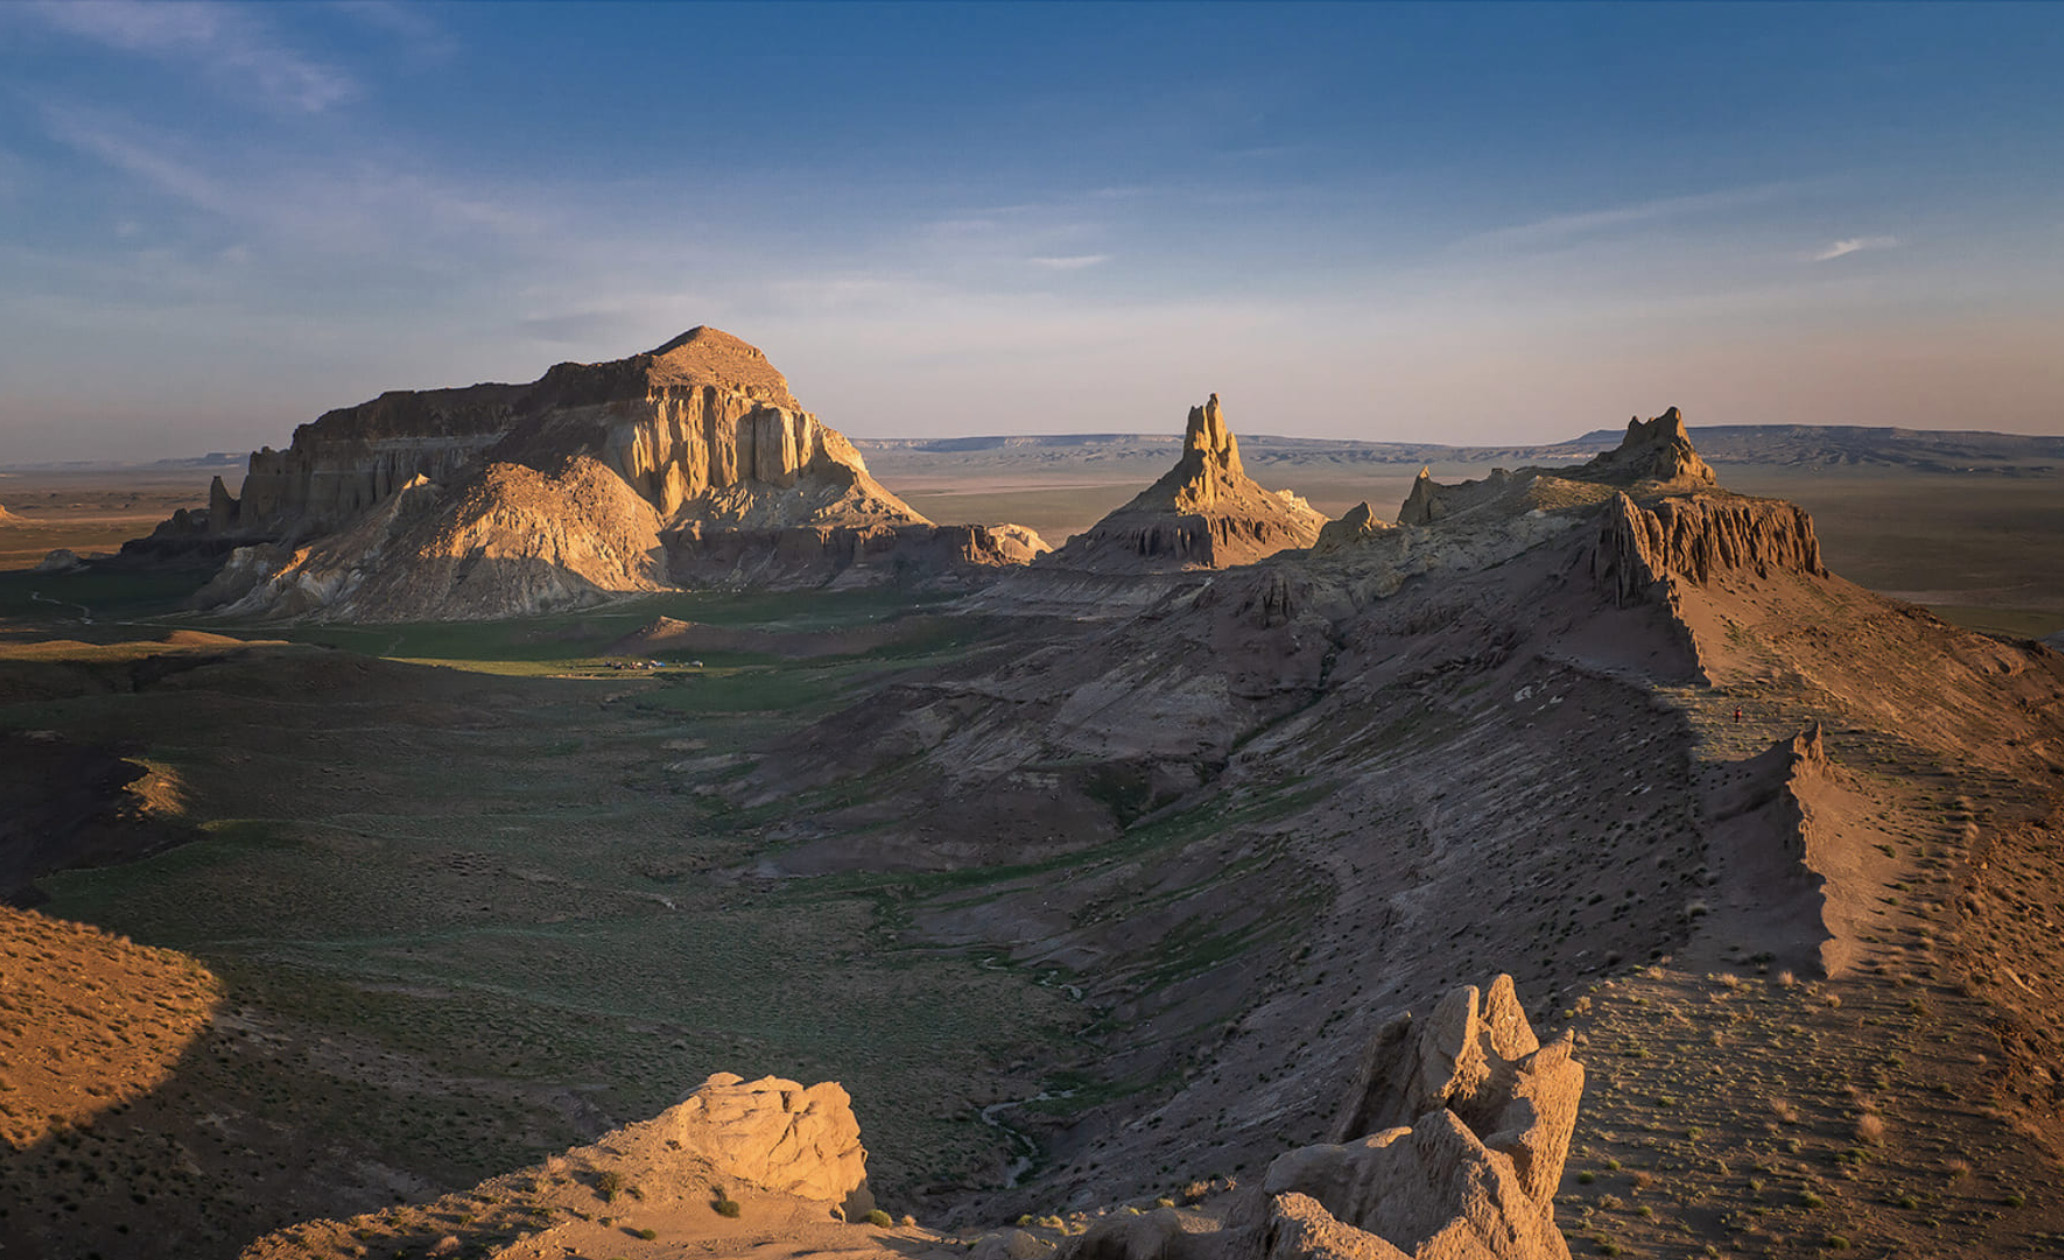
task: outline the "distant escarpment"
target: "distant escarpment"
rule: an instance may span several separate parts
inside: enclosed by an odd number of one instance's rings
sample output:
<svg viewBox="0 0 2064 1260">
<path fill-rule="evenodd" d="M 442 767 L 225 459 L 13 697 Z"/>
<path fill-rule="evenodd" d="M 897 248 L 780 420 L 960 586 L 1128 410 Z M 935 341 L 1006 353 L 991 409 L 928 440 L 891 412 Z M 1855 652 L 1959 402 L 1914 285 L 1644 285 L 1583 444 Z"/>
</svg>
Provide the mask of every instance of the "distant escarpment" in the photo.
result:
<svg viewBox="0 0 2064 1260">
<path fill-rule="evenodd" d="M 651 352 L 607 364 L 559 364 L 534 383 L 392 393 L 300 427 L 289 450 L 254 452 L 240 497 L 217 479 L 205 513 L 180 513 L 132 551 L 239 548 L 199 602 L 241 615 L 309 615 L 366 621 L 506 616 L 681 585 L 958 584 L 1028 560 L 1046 549 L 1035 533 L 1016 526 L 935 526 L 875 481 L 846 437 L 800 409 L 782 377 L 756 348 L 717 330 L 698 327 Z"/>
<path fill-rule="evenodd" d="M 1146 490 L 1053 553 L 1043 566 L 1100 573 L 1138 573 L 1224 568 L 1254 562 L 1284 549 L 1309 547 L 1317 538 L 1326 518 L 1292 493 L 1267 491 L 1245 474 L 1236 439 L 1226 424 L 1217 394 L 1190 410 L 1182 455 L 1174 467 Z"/>
</svg>

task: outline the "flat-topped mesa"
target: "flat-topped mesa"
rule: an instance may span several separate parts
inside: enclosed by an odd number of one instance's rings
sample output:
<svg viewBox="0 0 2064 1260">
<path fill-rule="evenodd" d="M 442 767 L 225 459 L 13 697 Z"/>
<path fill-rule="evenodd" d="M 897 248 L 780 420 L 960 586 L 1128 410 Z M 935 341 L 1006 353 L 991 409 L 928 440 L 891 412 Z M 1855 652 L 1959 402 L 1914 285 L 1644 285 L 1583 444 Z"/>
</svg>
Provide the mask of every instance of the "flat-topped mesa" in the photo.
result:
<svg viewBox="0 0 2064 1260">
<path fill-rule="evenodd" d="M 1217 394 L 1189 411 L 1183 454 L 1173 468 L 1140 494 L 1041 562 L 1061 569 L 1116 574 L 1222 568 L 1254 562 L 1284 549 L 1310 547 L 1327 519 L 1293 493 L 1267 491 L 1244 473 L 1236 440 L 1226 422 Z"/>
<path fill-rule="evenodd" d="M 603 459 L 665 514 L 699 492 L 756 479 L 786 487 L 813 461 L 865 469 L 859 455 L 800 408 L 783 377 L 757 348 L 720 330 L 699 326 L 649 352 L 599 364 L 560 363 L 534 382 L 386 393 L 359 406 L 337 409 L 296 430 L 289 449 L 253 452 L 240 498 L 211 493 L 208 533 L 275 537 L 304 536 L 340 527 L 418 476 L 443 485 L 486 460 L 512 459 L 538 466 L 585 450 Z M 923 520 L 907 508 L 890 514 L 899 522 Z M 684 465 L 679 479 L 665 476 L 670 462 Z"/>
<path fill-rule="evenodd" d="M 1034 533 L 1016 526 L 936 526 L 873 479 L 848 439 L 798 406 L 783 377 L 757 348 L 718 330 L 700 326 L 649 352 L 601 364 L 560 363 L 531 384 L 390 393 L 300 427 L 289 450 L 254 453 L 240 500 L 217 479 L 207 511 L 176 518 L 139 548 L 245 545 L 198 599 L 241 615 L 322 616 L 366 621 L 510 616 L 680 585 L 966 584 L 1047 550 Z"/>
</svg>

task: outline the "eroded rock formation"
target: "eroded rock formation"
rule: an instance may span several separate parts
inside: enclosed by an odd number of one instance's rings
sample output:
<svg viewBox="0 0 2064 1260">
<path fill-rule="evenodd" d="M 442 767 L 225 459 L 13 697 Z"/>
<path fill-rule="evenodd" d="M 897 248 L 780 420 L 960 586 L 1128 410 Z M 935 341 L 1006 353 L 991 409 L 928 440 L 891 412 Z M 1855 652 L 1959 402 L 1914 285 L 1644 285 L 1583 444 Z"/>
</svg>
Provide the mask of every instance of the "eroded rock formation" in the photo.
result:
<svg viewBox="0 0 2064 1260">
<path fill-rule="evenodd" d="M 682 1246 L 683 1220 L 706 1224 L 740 1216 L 739 1199 L 751 1202 L 740 1227 L 789 1235 L 799 1255 L 820 1252 L 847 1239 L 839 1222 L 858 1220 L 874 1209 L 858 1125 L 847 1092 L 834 1081 L 810 1086 L 771 1076 L 748 1082 L 733 1073 L 717 1073 L 675 1106 L 650 1120 L 625 1126 L 545 1162 L 431 1203 L 397 1207 L 341 1221 L 311 1221 L 260 1238 L 243 1251 L 244 1260 L 276 1260 L 338 1254 L 336 1247 L 376 1239 L 385 1254 L 500 1254 L 509 1232 L 488 1205 L 499 1205 L 530 1227 L 532 1245 L 550 1248 L 550 1254 L 613 1254 L 644 1219 L 669 1224 L 669 1240 Z"/>
<path fill-rule="evenodd" d="M 1189 412 L 1183 455 L 1173 468 L 1146 490 L 1055 552 L 1046 566 L 1102 573 L 1138 573 L 1224 568 L 1256 561 L 1283 550 L 1312 546 L 1327 520 L 1293 493 L 1267 491 L 1245 474 L 1236 439 L 1227 425 L 1216 393 L 1208 401 Z"/>
<path fill-rule="evenodd" d="M 1621 447 L 1596 457 L 1586 469 L 1603 476 L 1678 485 L 1714 485 L 1715 474 L 1692 447 L 1681 411 L 1673 405 L 1661 415 L 1644 422 L 1637 416 L 1630 419 Z"/>
<path fill-rule="evenodd" d="M 1233 1260 L 1259 1256 L 1272 1260 L 1560 1260 L 1570 1253 L 1554 1222 L 1553 1200 L 1573 1133 L 1585 1075 L 1568 1033 L 1543 1046 L 1520 1008 L 1510 976 L 1500 976 L 1484 991 L 1467 985 L 1450 991 L 1423 1022 L 1406 1013 L 1387 1022 L 1369 1043 L 1334 1127 L 1334 1142 L 1291 1150 L 1271 1163 L 1261 1183 L 1232 1208 L 1221 1231 L 1193 1232 L 1197 1224 L 1168 1209 L 1139 1216 L 1110 1218 L 1066 1249 L 1062 1260 Z"/>
<path fill-rule="evenodd" d="M 179 513 L 138 550 L 239 547 L 201 601 L 240 615 L 310 615 L 368 621 L 508 616 L 678 585 L 971 581 L 999 567 L 1021 565 L 1046 549 L 1035 533 L 1017 526 L 935 526 L 874 480 L 847 439 L 799 406 L 761 351 L 717 329 L 697 328 L 650 352 L 606 364 L 559 364 L 532 384 L 391 393 L 300 427 L 289 450 L 255 452 L 239 498 L 217 478 L 206 511 Z"/>
<path fill-rule="evenodd" d="M 825 1082 L 806 1088 L 794 1081 L 769 1076 L 750 1082 L 731 1072 L 713 1075 L 685 1100 L 650 1123 L 683 1146 L 703 1153 L 719 1175 L 779 1193 L 844 1205 L 866 1186 L 866 1154 L 848 1093 L 837 1082 Z"/>
<path fill-rule="evenodd" d="M 1341 518 L 1327 522 L 1322 528 L 1314 545 L 1316 551 L 1327 551 L 1343 548 L 1396 526 L 1377 517 L 1370 505 L 1365 500 L 1344 514 Z"/>
<path fill-rule="evenodd" d="M 1675 577 L 1705 586 L 1731 573 L 1767 577 L 1775 570 L 1794 570 L 1825 577 L 1811 516 L 1792 502 L 1710 493 L 1661 498 L 1644 507 L 1624 493 L 1615 495 L 1604 516 L 1593 572 L 1623 604 Z"/>
<path fill-rule="evenodd" d="M 1692 447 L 1681 412 L 1674 406 L 1650 421 L 1631 420 L 1620 446 L 1574 468 L 1494 469 L 1487 478 L 1446 485 L 1435 482 L 1428 468 L 1422 469 L 1398 514 L 1399 525 L 1424 525 L 1472 513 L 1555 508 L 1600 501 L 1609 496 L 1606 487 L 1626 487 L 1647 494 L 1693 490 L 1714 484 L 1714 474 Z"/>
</svg>

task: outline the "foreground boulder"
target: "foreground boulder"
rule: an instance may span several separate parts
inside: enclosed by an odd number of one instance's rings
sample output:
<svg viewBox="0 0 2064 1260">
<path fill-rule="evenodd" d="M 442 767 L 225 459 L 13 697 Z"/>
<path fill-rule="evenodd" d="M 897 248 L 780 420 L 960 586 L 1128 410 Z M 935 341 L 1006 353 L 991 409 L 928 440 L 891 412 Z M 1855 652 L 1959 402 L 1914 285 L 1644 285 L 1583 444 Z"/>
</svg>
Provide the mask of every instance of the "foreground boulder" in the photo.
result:
<svg viewBox="0 0 2064 1260">
<path fill-rule="evenodd" d="M 866 1156 L 848 1093 L 835 1081 L 805 1088 L 793 1081 L 769 1076 L 749 1083 L 733 1073 L 718 1073 L 681 1103 L 651 1122 L 687 1149 L 703 1152 L 720 1175 L 772 1191 L 845 1205 L 866 1193 Z"/>
<path fill-rule="evenodd" d="M 848 1237 L 875 1207 L 867 1186 L 866 1155 L 847 1091 L 833 1081 L 810 1086 L 772 1076 L 750 1081 L 721 1072 L 653 1120 L 626 1126 L 542 1163 L 430 1203 L 397 1207 L 341 1221 L 313 1221 L 260 1238 L 241 1253 L 248 1260 L 275 1260 L 344 1254 L 479 1255 L 620 1255 L 634 1238 L 662 1237 L 679 1250 L 739 1254 L 769 1234 L 783 1239 L 798 1256 L 834 1248 L 860 1255 L 876 1254 L 865 1238 Z M 502 1252 L 514 1233 L 520 1233 L 526 1250 Z"/>
<path fill-rule="evenodd" d="M 1526 1021 L 1509 976 L 1500 976 L 1485 990 L 1463 985 L 1447 994 L 1424 1021 L 1406 1013 L 1387 1022 L 1369 1042 L 1335 1124 L 1333 1142 L 1291 1150 L 1270 1163 L 1259 1188 L 1244 1191 L 1219 1230 L 1172 1209 L 1108 1219 L 1070 1244 L 1061 1260 L 1509 1260 L 1563 1260 L 1570 1252 L 1554 1221 L 1553 1200 L 1572 1137 L 1585 1076 L 1568 1033 L 1544 1046 Z"/>
</svg>

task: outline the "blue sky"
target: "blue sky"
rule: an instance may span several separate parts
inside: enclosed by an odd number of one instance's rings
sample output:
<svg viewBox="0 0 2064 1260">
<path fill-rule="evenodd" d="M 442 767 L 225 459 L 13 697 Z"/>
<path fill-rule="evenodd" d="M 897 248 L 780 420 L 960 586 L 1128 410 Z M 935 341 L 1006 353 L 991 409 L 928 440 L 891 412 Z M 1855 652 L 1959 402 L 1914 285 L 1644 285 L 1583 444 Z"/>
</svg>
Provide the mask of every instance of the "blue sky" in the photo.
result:
<svg viewBox="0 0 2064 1260">
<path fill-rule="evenodd" d="M 617 358 L 708 322 L 760 344 L 822 418 L 857 435 L 1169 429 L 1214 389 L 1240 431 L 1463 442 L 1555 439 L 1680 404 L 1695 423 L 1815 422 L 2064 431 L 2064 6 L 1686 5 L 418 5 L 355 4 L 0 4 L 0 461 L 166 455 L 284 443 L 295 424 L 390 388 L 533 378 L 554 361 Z"/>
</svg>

